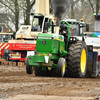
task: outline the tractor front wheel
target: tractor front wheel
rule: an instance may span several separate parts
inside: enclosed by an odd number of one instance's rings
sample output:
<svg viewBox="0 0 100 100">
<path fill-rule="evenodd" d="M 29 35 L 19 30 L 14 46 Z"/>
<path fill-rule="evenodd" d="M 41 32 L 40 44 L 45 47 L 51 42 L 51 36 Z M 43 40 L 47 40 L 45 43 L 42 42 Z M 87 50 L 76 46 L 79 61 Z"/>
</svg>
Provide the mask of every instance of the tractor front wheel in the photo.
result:
<svg viewBox="0 0 100 100">
<path fill-rule="evenodd" d="M 26 70 L 27 74 L 32 74 L 33 72 L 34 66 L 30 65 L 29 64 L 29 57 L 27 57 L 26 62 Z"/>
<path fill-rule="evenodd" d="M 57 68 L 57 72 L 59 77 L 63 77 L 65 73 L 66 67 L 66 60 L 64 58 L 60 58 L 58 61 Z"/>
</svg>

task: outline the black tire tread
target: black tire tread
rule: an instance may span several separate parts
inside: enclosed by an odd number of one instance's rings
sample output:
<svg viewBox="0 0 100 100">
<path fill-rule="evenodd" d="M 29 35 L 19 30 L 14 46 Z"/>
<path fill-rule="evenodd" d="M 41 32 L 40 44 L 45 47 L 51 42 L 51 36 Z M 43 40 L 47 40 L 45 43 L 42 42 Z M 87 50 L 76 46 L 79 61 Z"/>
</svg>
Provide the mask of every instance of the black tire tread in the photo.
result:
<svg viewBox="0 0 100 100">
<path fill-rule="evenodd" d="M 64 58 L 60 58 L 58 61 L 57 68 L 57 72 L 59 77 L 62 77 L 65 75 L 62 76 L 63 71 L 62 73 L 63 64 L 65 63 L 66 64 L 66 62 Z M 65 66 L 66 66 L 67 65 L 65 65 Z"/>
<path fill-rule="evenodd" d="M 66 72 L 67 76 L 72 77 L 86 77 L 80 73 L 80 65 L 81 53 L 83 46 L 86 48 L 86 53 L 87 53 L 87 47 L 85 43 L 86 42 L 81 41 L 77 41 L 77 43 L 70 44 L 70 46 L 68 50 L 67 61 L 67 71 Z M 87 54 L 86 54 L 86 55 L 87 55 Z"/>
<path fill-rule="evenodd" d="M 34 69 L 35 73 L 35 76 L 46 76 L 46 70 L 42 70 L 42 67 L 36 67 L 36 65 Z"/>
<path fill-rule="evenodd" d="M 27 56 L 26 65 L 26 70 L 27 74 L 32 74 L 33 72 L 32 67 L 33 66 L 29 65 L 29 58 Z"/>
</svg>

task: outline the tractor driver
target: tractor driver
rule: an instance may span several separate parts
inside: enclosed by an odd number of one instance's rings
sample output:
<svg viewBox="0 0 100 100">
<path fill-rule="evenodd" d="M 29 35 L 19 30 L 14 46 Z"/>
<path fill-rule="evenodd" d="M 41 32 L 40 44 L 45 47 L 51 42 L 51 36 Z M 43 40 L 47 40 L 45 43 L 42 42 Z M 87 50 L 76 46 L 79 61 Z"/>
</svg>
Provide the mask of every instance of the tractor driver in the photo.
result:
<svg viewBox="0 0 100 100">
<path fill-rule="evenodd" d="M 60 26 L 60 31 L 59 31 L 61 36 L 62 34 L 64 36 L 65 48 L 66 49 L 67 40 L 68 36 L 68 30 L 65 24 L 62 23 Z"/>
</svg>

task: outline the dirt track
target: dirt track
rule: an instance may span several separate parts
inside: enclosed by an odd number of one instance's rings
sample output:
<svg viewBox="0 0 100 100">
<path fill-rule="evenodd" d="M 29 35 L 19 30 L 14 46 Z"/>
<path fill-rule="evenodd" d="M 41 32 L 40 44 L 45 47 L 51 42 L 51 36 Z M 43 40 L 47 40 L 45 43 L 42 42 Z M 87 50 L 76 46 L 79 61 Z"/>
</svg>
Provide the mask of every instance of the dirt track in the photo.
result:
<svg viewBox="0 0 100 100">
<path fill-rule="evenodd" d="M 30 75 L 26 74 L 26 70 L 25 67 L 18 67 L 10 66 L 12 67 L 5 65 L 6 66 L 1 65 L 0 68 L 0 96 L 4 95 L 8 95 L 8 100 L 83 100 L 96 98 L 96 95 L 99 94 L 100 94 L 100 78 L 82 78 L 84 79 L 78 78 L 67 78 L 49 77 L 36 77 L 34 74 Z M 54 97 L 51 97 L 52 96 Z M 60 97 L 57 97 L 58 96 Z"/>
</svg>

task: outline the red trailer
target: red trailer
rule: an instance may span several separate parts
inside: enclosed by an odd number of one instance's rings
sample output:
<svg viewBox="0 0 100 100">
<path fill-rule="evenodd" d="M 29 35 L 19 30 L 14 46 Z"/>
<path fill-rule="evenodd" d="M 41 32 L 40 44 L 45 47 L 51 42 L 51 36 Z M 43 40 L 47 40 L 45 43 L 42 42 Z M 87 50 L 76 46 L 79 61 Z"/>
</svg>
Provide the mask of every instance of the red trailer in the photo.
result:
<svg viewBox="0 0 100 100">
<path fill-rule="evenodd" d="M 4 58 L 4 49 L 8 49 L 9 47 L 9 43 L 0 43 L 0 58 Z"/>
<path fill-rule="evenodd" d="M 24 62 L 26 57 L 31 53 L 34 55 L 35 48 L 36 44 L 30 43 L 9 43 L 9 48 L 8 49 L 10 50 L 9 55 L 9 60 L 17 61 Z"/>
</svg>

